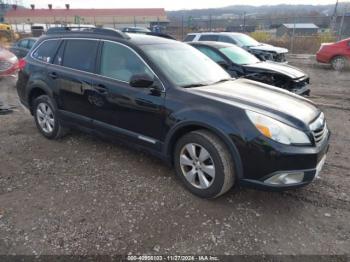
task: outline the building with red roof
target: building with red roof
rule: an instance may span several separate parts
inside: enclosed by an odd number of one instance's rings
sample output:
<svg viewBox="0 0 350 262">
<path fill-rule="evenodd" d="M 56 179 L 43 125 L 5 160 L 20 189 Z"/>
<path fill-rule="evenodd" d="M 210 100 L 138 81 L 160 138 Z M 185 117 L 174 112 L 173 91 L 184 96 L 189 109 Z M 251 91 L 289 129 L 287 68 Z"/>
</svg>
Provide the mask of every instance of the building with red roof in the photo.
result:
<svg viewBox="0 0 350 262">
<path fill-rule="evenodd" d="M 25 9 L 13 8 L 4 15 L 5 22 L 11 24 L 33 24 L 37 23 L 42 24 L 83 24 L 106 25 L 126 26 L 131 25 L 149 25 L 157 23 L 162 24 L 168 22 L 165 10 L 162 8 L 139 8 L 117 9 L 71 9 L 68 4 L 66 9 L 53 9 L 50 4 L 48 9 L 37 9 L 32 5 L 32 9 Z"/>
</svg>

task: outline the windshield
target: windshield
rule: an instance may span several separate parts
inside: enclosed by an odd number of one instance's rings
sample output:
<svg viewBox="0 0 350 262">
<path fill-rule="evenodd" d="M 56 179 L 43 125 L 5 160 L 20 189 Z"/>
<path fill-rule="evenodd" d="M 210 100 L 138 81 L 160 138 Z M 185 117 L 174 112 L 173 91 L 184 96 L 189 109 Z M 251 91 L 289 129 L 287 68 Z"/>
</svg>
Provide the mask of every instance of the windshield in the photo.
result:
<svg viewBox="0 0 350 262">
<path fill-rule="evenodd" d="M 241 46 L 248 46 L 246 47 L 252 46 L 256 46 L 260 45 L 260 43 L 256 41 L 256 40 L 249 36 L 244 34 L 236 34 L 238 35 L 234 35 L 234 40 L 236 40 L 239 44 Z"/>
<path fill-rule="evenodd" d="M 221 52 L 233 62 L 233 63 L 241 65 L 254 64 L 260 62 L 260 60 L 253 55 L 241 48 L 236 46 L 232 46 L 232 47 L 221 48 L 220 51 Z"/>
<path fill-rule="evenodd" d="M 205 85 L 209 85 L 223 80 L 230 79 L 230 77 L 222 68 L 201 52 L 186 44 L 177 43 L 175 44 L 169 44 L 147 45 L 141 47 L 150 58 L 163 72 L 172 82 L 179 86 L 186 87 Z"/>
</svg>

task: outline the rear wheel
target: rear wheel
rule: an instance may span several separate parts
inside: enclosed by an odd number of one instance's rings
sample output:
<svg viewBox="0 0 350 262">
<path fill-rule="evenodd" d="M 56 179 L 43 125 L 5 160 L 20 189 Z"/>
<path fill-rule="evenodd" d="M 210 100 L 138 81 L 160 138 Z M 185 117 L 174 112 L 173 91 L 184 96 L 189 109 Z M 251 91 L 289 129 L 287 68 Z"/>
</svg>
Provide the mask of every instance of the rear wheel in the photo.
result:
<svg viewBox="0 0 350 262">
<path fill-rule="evenodd" d="M 215 198 L 225 193 L 233 186 L 235 178 L 234 171 L 234 166 L 232 158 L 226 145 L 217 137 L 211 133 L 205 130 L 198 130 L 190 133 L 182 137 L 177 143 L 174 154 L 175 168 L 178 176 L 189 191 L 198 196 L 204 198 Z"/>
<path fill-rule="evenodd" d="M 337 56 L 333 58 L 331 62 L 332 68 L 337 71 L 341 71 L 344 70 L 347 65 L 347 61 L 348 62 L 346 58 L 342 56 Z"/>
<path fill-rule="evenodd" d="M 57 116 L 57 112 L 53 102 L 49 96 L 45 95 L 41 95 L 34 100 L 33 105 L 34 118 L 36 123 L 36 125 L 39 130 L 46 138 L 51 139 L 57 139 L 64 136 L 67 131 L 61 124 Z"/>
</svg>

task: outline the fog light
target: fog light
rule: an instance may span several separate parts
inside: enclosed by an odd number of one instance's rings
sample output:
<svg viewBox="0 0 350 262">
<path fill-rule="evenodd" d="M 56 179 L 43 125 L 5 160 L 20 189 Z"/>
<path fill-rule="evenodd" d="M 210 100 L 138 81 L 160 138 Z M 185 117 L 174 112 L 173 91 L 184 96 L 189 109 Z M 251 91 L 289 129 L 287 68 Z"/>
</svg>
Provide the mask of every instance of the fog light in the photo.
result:
<svg viewBox="0 0 350 262">
<path fill-rule="evenodd" d="M 303 181 L 304 177 L 304 173 L 302 172 L 298 173 L 281 173 L 274 175 L 263 182 L 265 183 L 275 185 L 286 185 L 299 183 Z"/>
</svg>

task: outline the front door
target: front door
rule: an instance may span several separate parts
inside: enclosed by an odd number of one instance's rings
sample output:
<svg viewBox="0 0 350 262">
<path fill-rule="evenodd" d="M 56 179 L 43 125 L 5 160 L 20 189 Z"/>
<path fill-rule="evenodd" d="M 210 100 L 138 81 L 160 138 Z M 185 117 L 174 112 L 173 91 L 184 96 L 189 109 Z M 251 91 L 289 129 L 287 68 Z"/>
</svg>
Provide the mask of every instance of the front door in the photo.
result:
<svg viewBox="0 0 350 262">
<path fill-rule="evenodd" d="M 121 134 L 133 140 L 139 144 L 144 144 L 155 149 L 159 150 L 160 146 L 159 141 L 162 135 L 164 119 L 164 113 L 163 109 L 165 94 L 161 83 L 152 70 L 134 50 L 122 44 L 108 41 L 101 41 L 101 47 L 98 76 L 93 81 L 94 94 L 91 98 L 92 103 L 94 103 L 94 121 L 96 128 L 111 134 Z M 131 76 L 138 74 L 147 74 L 155 80 L 153 86 L 149 88 L 136 88 L 129 85 Z"/>
</svg>

